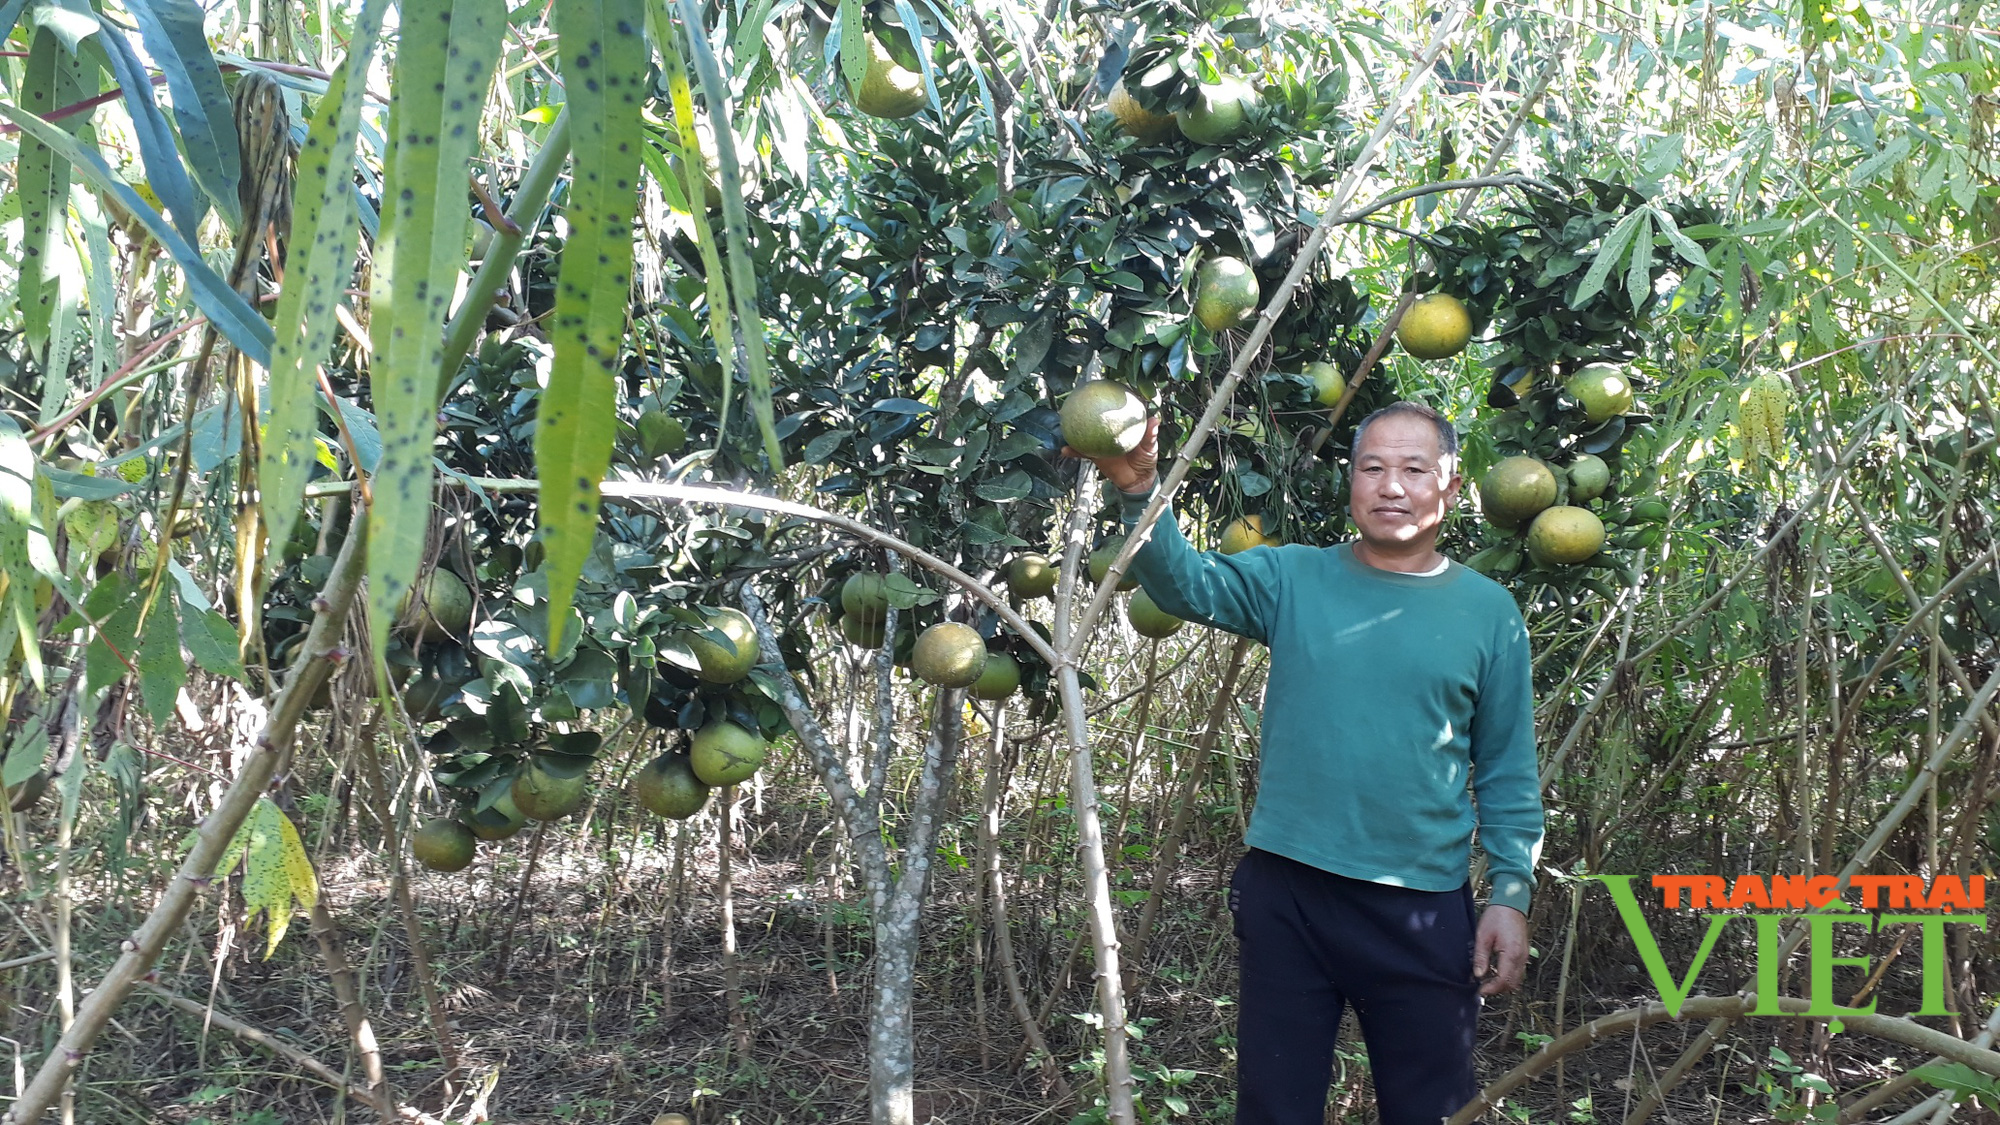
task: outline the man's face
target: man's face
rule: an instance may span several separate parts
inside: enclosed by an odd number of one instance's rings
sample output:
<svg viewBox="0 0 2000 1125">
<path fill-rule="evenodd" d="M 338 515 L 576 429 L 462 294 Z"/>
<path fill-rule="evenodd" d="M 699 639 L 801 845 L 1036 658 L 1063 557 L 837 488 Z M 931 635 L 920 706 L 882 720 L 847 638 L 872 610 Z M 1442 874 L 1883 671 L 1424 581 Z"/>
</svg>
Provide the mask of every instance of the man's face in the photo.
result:
<svg viewBox="0 0 2000 1125">
<path fill-rule="evenodd" d="M 1445 512 L 1456 502 L 1461 481 L 1453 466 L 1442 458 L 1438 431 L 1431 421 L 1415 415 L 1393 414 L 1377 420 L 1367 428 L 1364 444 L 1355 452 L 1350 514 L 1365 543 L 1386 550 L 1407 549 L 1411 543 L 1433 544 Z"/>
</svg>

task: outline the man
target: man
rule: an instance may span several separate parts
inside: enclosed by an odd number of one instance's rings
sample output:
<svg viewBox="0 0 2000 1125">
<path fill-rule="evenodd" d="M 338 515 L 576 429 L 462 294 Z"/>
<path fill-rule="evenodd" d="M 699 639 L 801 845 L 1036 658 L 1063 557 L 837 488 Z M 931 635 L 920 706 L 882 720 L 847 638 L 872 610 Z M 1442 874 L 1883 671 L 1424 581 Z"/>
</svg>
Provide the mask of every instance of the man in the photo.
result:
<svg viewBox="0 0 2000 1125">
<path fill-rule="evenodd" d="M 1365 418 L 1355 433 L 1350 513 L 1359 538 L 1333 547 L 1256 547 L 1232 556 L 1192 549 L 1167 511 L 1131 564 L 1131 573 L 1164 611 L 1261 641 L 1272 651 L 1261 737 L 1259 794 L 1229 894 L 1240 956 L 1238 1125 L 1322 1125 L 1341 1012 L 1353 1006 L 1368 1050 L 1383 1125 L 1435 1125 L 1477 1094 L 1472 1057 L 1480 999 L 1517 988 L 1527 956 L 1527 910 L 1542 838 L 1528 645 L 1522 616 L 1505 588 L 1437 553 L 1438 528 L 1461 488 L 1454 429 L 1428 406 L 1402 401 Z M 1095 461 L 1124 495 L 1125 520 L 1134 524 L 1156 487 L 1156 418 L 1134 453 Z M 1491 865 L 1492 894 L 1474 929 L 1468 853 L 1475 824 Z"/>
</svg>

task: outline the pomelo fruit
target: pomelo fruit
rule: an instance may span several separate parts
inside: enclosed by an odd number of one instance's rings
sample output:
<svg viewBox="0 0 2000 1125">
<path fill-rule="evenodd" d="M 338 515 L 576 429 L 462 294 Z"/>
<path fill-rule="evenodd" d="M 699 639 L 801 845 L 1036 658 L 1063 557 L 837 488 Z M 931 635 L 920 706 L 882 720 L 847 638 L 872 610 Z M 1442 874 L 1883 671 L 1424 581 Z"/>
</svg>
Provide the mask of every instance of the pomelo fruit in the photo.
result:
<svg viewBox="0 0 2000 1125">
<path fill-rule="evenodd" d="M 1184 626 L 1187 622 L 1163 611 L 1143 589 L 1131 594 L 1126 610 L 1128 620 L 1136 632 L 1145 637 L 1159 639 L 1172 635 Z"/>
<path fill-rule="evenodd" d="M 1243 134 L 1249 125 L 1249 109 L 1257 100 L 1257 94 L 1251 86 L 1237 78 L 1225 76 L 1216 84 L 1200 84 L 1194 102 L 1173 115 L 1184 136 L 1198 144 L 1207 145 L 1227 144 Z"/>
<path fill-rule="evenodd" d="M 750 778 L 765 762 L 769 746 L 760 735 L 725 719 L 715 718 L 706 723 L 693 737 L 689 760 L 693 776 L 704 784 L 715 787 L 734 784 Z"/>
<path fill-rule="evenodd" d="M 515 775 L 509 794 L 518 810 L 529 818 L 545 821 L 556 820 L 572 812 L 581 805 L 586 794 L 587 777 L 581 774 L 571 777 L 559 777 L 544 770 L 534 763 Z"/>
<path fill-rule="evenodd" d="M 1248 413 L 1237 419 L 1222 422 L 1233 432 L 1244 436 L 1257 443 L 1263 443 L 1267 437 L 1268 431 L 1261 417 L 1254 413 Z"/>
<path fill-rule="evenodd" d="M 1064 399 L 1060 414 L 1063 442 L 1084 457 L 1116 457 L 1132 452 L 1143 440 L 1146 428 L 1146 403 L 1125 385 L 1111 380 L 1099 379 L 1081 384 Z"/>
<path fill-rule="evenodd" d="M 1018 689 L 1021 681 L 1020 665 L 1013 657 L 1005 653 L 989 652 L 979 678 L 970 687 L 970 693 L 976 698 L 989 701 L 998 701 L 1008 698 Z"/>
<path fill-rule="evenodd" d="M 1126 537 L 1118 536 L 1107 540 L 1092 552 L 1088 561 L 1089 573 L 1093 583 L 1101 583 L 1118 553 L 1123 549 Z M 1116 589 L 1120 591 L 1126 591 L 1137 587 L 1137 580 L 1129 575 L 1129 569 L 1127 574 L 1121 577 Z"/>
<path fill-rule="evenodd" d="M 987 659 L 985 644 L 977 631 L 969 626 L 953 622 L 941 622 L 928 628 L 917 637 L 912 655 L 912 667 L 917 676 L 931 684 L 947 688 L 969 687 L 979 679 Z"/>
<path fill-rule="evenodd" d="M 638 772 L 631 785 L 632 796 L 644 807 L 659 816 L 673 819 L 685 819 L 700 811 L 708 799 L 710 787 L 695 775 L 689 757 L 670 752 L 659 755 Z"/>
<path fill-rule="evenodd" d="M 435 818 L 428 821 L 413 833 L 411 839 L 411 852 L 421 865 L 431 870 L 443 872 L 457 872 L 470 865 L 476 853 L 477 841 L 471 829 L 455 820 Z"/>
<path fill-rule="evenodd" d="M 699 677 L 706 682 L 724 684 L 741 681 L 759 660 L 760 648 L 754 625 L 742 611 L 729 607 L 709 608 L 703 624 L 724 634 L 729 644 L 718 643 L 702 632 L 691 630 L 687 636 L 688 644 L 699 664 Z"/>
<path fill-rule="evenodd" d="M 1312 380 L 1315 388 L 1314 400 L 1319 406 L 1330 407 L 1336 405 L 1346 388 L 1345 378 L 1337 366 L 1324 361 L 1316 361 L 1306 366 L 1304 374 Z"/>
<path fill-rule="evenodd" d="M 1107 107 L 1127 134 L 1143 141 L 1156 141 L 1166 139 L 1178 131 L 1175 115 L 1155 113 L 1140 105 L 1128 92 L 1122 78 L 1112 87 L 1107 99 Z"/>
<path fill-rule="evenodd" d="M 432 570 L 423 585 L 423 607 L 415 621 L 419 636 L 424 642 L 435 642 L 466 636 L 473 609 L 471 591 L 457 575 L 440 567 Z"/>
<path fill-rule="evenodd" d="M 1504 528 L 1517 527 L 1554 503 L 1558 490 L 1556 478 L 1547 465 L 1538 459 L 1523 455 L 1505 458 L 1491 468 L 1480 482 L 1479 489 L 1482 510 L 1490 522 Z"/>
<path fill-rule="evenodd" d="M 1239 258 L 1225 257 L 1212 258 L 1202 264 L 1197 273 L 1194 306 L 1195 317 L 1212 333 L 1244 326 L 1255 317 L 1260 297 L 1260 286 L 1251 268 Z"/>
<path fill-rule="evenodd" d="M 471 242 L 469 249 L 469 260 L 482 263 L 490 251 L 497 234 L 496 230 L 483 219 L 474 217 Z"/>
<path fill-rule="evenodd" d="M 1231 521 L 1225 528 L 1220 539 L 1219 550 L 1224 554 L 1234 554 L 1258 546 L 1279 546 L 1279 540 L 1264 535 L 1262 515 L 1253 514 Z"/>
<path fill-rule="evenodd" d="M 861 83 L 850 86 L 854 107 L 866 114 L 884 119 L 900 119 L 916 113 L 927 102 L 921 73 L 904 67 L 895 60 L 877 35 L 865 34 L 868 54 L 866 71 Z"/>
<path fill-rule="evenodd" d="M 1603 547 L 1606 536 L 1604 525 L 1594 513 L 1580 507 L 1560 506 L 1548 508 L 1536 516 L 1528 531 L 1527 544 L 1530 553 L 1542 564 L 1568 565 L 1584 562 L 1598 553 Z"/>
<path fill-rule="evenodd" d="M 1578 504 L 1596 499 L 1604 494 L 1611 484 L 1611 470 L 1603 459 L 1591 454 L 1581 454 L 1567 466 L 1570 502 Z"/>
<path fill-rule="evenodd" d="M 1466 306 L 1454 296 L 1442 293 L 1433 293 L 1416 300 L 1406 313 L 1398 328 L 1397 339 L 1408 353 L 1419 359 L 1432 360 L 1448 358 L 1462 351 L 1471 338 L 1472 322 Z"/>
<path fill-rule="evenodd" d="M 843 636 L 850 644 L 867 649 L 881 649 L 885 636 L 886 622 L 881 619 L 869 621 L 849 615 L 840 618 L 839 629 Z"/>
<path fill-rule="evenodd" d="M 465 822 L 470 831 L 480 839 L 490 841 L 506 839 L 518 833 L 525 825 L 527 818 L 515 804 L 509 792 L 504 792 L 485 809 L 472 812 L 467 815 Z"/>
<path fill-rule="evenodd" d="M 1582 405 L 1589 421 L 1598 422 L 1627 413 L 1634 405 L 1634 393 L 1626 369 L 1609 363 L 1595 363 L 1583 368 L 1566 381 L 1565 390 Z"/>
<path fill-rule="evenodd" d="M 430 672 L 412 678 L 403 689 L 403 704 L 411 719 L 420 723 L 443 722 L 447 717 L 444 709 L 470 680 L 471 676 L 445 676 Z"/>
<path fill-rule="evenodd" d="M 855 618 L 865 623 L 879 623 L 885 619 L 888 606 L 886 577 L 878 572 L 856 572 L 846 579 L 841 588 L 840 599 L 844 614 L 849 618 Z"/>
<path fill-rule="evenodd" d="M 1045 598 L 1053 595 L 1058 585 L 1059 572 L 1049 559 L 1039 554 L 1016 555 L 1009 563 L 1006 574 L 1006 582 L 1010 592 L 1016 597 L 1023 599 Z"/>
</svg>

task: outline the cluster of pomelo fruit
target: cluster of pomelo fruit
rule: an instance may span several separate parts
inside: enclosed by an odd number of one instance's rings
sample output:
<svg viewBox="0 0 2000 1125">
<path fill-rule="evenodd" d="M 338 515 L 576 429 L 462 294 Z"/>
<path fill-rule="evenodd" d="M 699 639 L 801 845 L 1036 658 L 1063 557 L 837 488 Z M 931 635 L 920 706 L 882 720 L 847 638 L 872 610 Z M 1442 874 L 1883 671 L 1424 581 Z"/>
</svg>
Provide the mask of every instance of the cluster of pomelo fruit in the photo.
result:
<svg viewBox="0 0 2000 1125">
<path fill-rule="evenodd" d="M 1011 696 L 1022 683 L 1022 668 L 1010 653 L 989 647 L 976 628 L 959 622 L 943 621 L 916 632 L 899 629 L 894 660 L 909 667 L 918 678 L 935 686 L 967 689 L 975 698 L 997 701 Z M 878 650 L 885 644 L 889 597 L 889 576 L 865 569 L 849 576 L 842 584 L 839 597 L 841 607 L 840 632 L 851 645 Z M 1054 588 L 1055 571 L 1042 558 L 1041 569 L 1029 574 L 1030 567 L 1020 559 L 1023 581 L 1041 582 L 1045 574 L 1051 592 Z"/>
<path fill-rule="evenodd" d="M 765 764 L 770 746 L 761 732 L 734 720 L 718 709 L 710 709 L 706 718 L 688 739 L 684 751 L 677 749 L 660 754 L 634 777 L 630 792 L 643 807 L 665 818 L 687 819 L 704 807 L 710 790 L 746 781 Z M 753 623 L 742 611 L 728 607 L 709 607 L 702 610 L 702 628 L 686 633 L 684 640 L 698 662 L 697 676 L 704 684 L 722 688 L 743 681 L 759 661 L 762 649 Z"/>
<path fill-rule="evenodd" d="M 1242 138 L 1252 123 L 1251 112 L 1259 98 L 1253 86 L 1238 77 L 1222 74 L 1215 83 L 1200 83 L 1190 104 L 1171 113 L 1159 113 L 1145 107 L 1131 94 L 1122 78 L 1109 90 L 1106 105 L 1127 135 L 1146 142 L 1163 142 L 1178 134 L 1199 145 L 1223 146 Z"/>
<path fill-rule="evenodd" d="M 1147 592 L 1138 588 L 1137 579 L 1122 575 L 1115 588 L 1118 592 L 1131 592 L 1126 605 L 1126 617 L 1136 633 L 1143 637 L 1158 639 L 1171 635 L 1184 625 L 1185 621 L 1162 610 Z M 1055 597 L 1058 574 L 1055 563 L 1043 555 L 1029 553 L 1015 556 L 1006 570 L 1006 583 L 1010 593 L 1019 600 Z M 1104 538 L 1087 557 L 1087 571 L 1093 586 L 1103 581 L 1126 541 L 1123 535 Z"/>
<path fill-rule="evenodd" d="M 496 794 L 457 818 L 439 817 L 428 821 L 412 835 L 412 852 L 426 868 L 457 872 L 472 862 L 478 840 L 502 840 L 517 834 L 530 820 L 553 821 L 570 815 L 584 803 L 600 737 L 595 731 L 552 734 L 549 747 L 531 755 Z M 732 719 L 716 708 L 682 747 L 661 753 L 637 773 L 630 784 L 630 795 L 642 806 L 661 817 L 690 818 L 704 807 L 711 789 L 746 781 L 763 766 L 770 746 L 761 733 Z M 701 627 L 688 630 L 682 638 L 697 662 L 700 681 L 720 688 L 743 680 L 761 657 L 758 636 L 748 616 L 731 607 L 704 607 Z"/>
<path fill-rule="evenodd" d="M 1525 454 L 1504 458 L 1489 470 L 1479 485 L 1481 509 L 1488 522 L 1503 531 L 1518 532 L 1525 528 L 1525 546 L 1535 561 L 1544 566 L 1576 565 L 1594 558 L 1606 544 L 1606 529 L 1600 516 L 1586 506 L 1609 492 L 1614 477 L 1608 463 L 1592 453 L 1577 453 L 1558 466 Z M 1578 369 L 1565 383 L 1564 390 L 1581 405 L 1590 424 L 1601 423 L 1630 412 L 1635 400 L 1628 370 L 1610 363 L 1593 363 Z"/>
</svg>

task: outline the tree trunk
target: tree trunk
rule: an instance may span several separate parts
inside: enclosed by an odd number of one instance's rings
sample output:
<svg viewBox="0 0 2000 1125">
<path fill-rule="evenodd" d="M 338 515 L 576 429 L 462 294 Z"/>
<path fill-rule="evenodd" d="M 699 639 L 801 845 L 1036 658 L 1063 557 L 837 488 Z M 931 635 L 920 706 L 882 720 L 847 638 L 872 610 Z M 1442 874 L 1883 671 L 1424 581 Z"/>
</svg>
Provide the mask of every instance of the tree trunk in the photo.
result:
<svg viewBox="0 0 2000 1125">
<path fill-rule="evenodd" d="M 870 1028 L 867 1045 L 871 1120 L 875 1125 L 915 1125 L 912 997 L 921 915 L 941 816 L 951 792 L 953 773 L 962 740 L 963 690 L 940 691 L 908 826 L 899 872 L 892 869 L 880 828 L 888 754 L 878 752 L 871 760 L 870 790 L 858 794 L 848 765 L 831 742 L 795 679 L 783 671 L 777 673 L 779 703 L 829 794 L 853 852 L 874 917 L 875 957 L 873 986 L 869 995 Z M 777 664 L 779 650 L 760 598 L 746 586 L 740 601 L 758 632 L 764 660 Z M 886 710 L 878 715 L 878 725 L 893 721 Z M 887 736 L 887 726 L 881 725 L 877 738 Z"/>
<path fill-rule="evenodd" d="M 868 1045 L 872 1125 L 915 1125 L 912 999 L 916 958 L 921 937 L 921 910 L 943 807 L 951 791 L 951 780 L 962 738 L 963 690 L 940 691 L 901 866 L 875 922 L 876 953 Z"/>
</svg>

